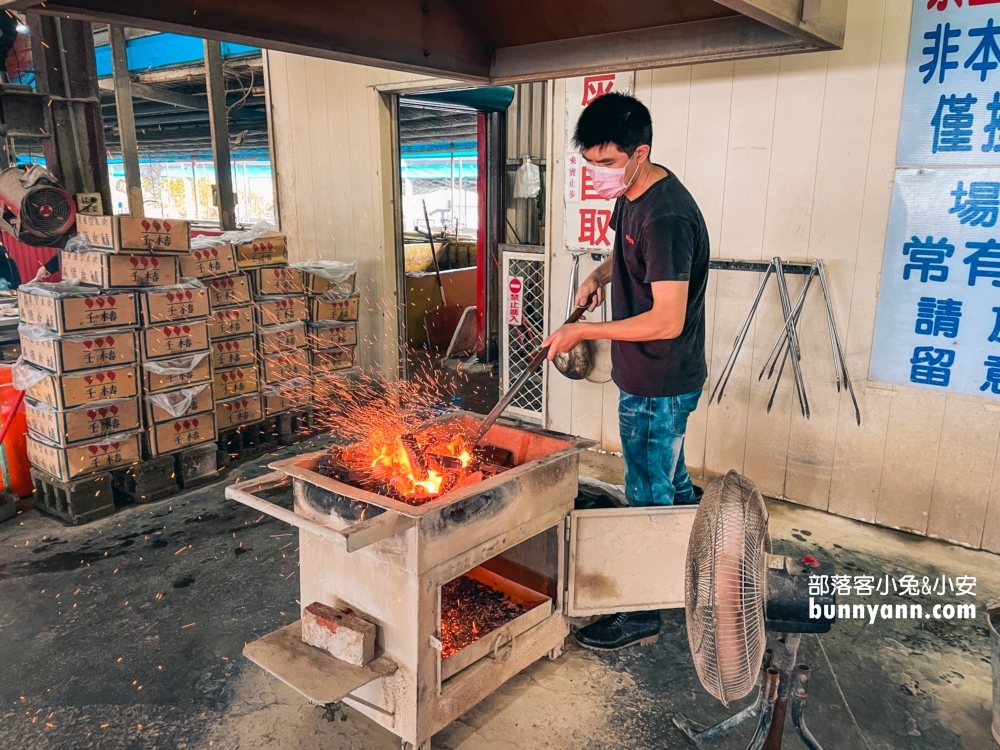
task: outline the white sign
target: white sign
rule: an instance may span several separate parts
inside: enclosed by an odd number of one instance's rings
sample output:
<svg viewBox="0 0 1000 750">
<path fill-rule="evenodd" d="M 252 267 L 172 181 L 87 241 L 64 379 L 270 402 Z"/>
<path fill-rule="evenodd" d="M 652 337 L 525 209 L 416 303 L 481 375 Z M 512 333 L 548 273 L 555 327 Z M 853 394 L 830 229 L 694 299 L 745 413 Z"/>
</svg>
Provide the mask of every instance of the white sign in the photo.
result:
<svg viewBox="0 0 1000 750">
<path fill-rule="evenodd" d="M 1000 7 L 1000 0 L 914 0 L 897 160 L 899 166 L 939 165 L 1000 165 Z"/>
<path fill-rule="evenodd" d="M 523 316 L 523 277 L 509 277 L 507 287 L 506 321 L 508 325 L 519 326 L 522 324 Z"/>
<path fill-rule="evenodd" d="M 872 380 L 986 397 L 1000 397 L 1000 168 L 959 168 L 955 169 L 897 169 L 895 177 L 883 265 L 870 370 Z"/>
<path fill-rule="evenodd" d="M 612 91 L 632 93 L 634 78 L 634 72 L 601 74 L 579 78 L 568 79 L 566 85 L 566 141 L 568 148 L 565 157 L 564 191 L 565 211 L 564 244 L 569 249 L 588 249 L 596 251 L 610 252 L 613 248 L 614 234 L 609 225 L 615 201 L 602 199 L 595 191 L 590 171 L 581 155 L 572 148 L 572 135 L 579 117 L 586 106 L 599 97 Z"/>
</svg>

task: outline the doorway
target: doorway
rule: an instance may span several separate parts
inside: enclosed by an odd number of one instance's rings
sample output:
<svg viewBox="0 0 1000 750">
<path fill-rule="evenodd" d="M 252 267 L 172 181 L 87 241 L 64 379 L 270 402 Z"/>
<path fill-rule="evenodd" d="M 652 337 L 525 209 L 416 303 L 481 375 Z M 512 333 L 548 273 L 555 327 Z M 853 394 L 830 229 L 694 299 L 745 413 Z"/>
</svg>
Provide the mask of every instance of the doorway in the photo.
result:
<svg viewBox="0 0 1000 750">
<path fill-rule="evenodd" d="M 404 371 L 407 377 L 432 376 L 446 383 L 460 407 L 483 414 L 500 398 L 497 367 L 498 271 L 497 254 L 503 228 L 505 141 L 505 111 L 513 96 L 513 88 L 498 88 L 400 95 L 396 103 L 398 146 L 397 261 L 404 314 L 400 332 Z M 445 302 L 450 310 L 445 327 L 438 325 Z"/>
</svg>

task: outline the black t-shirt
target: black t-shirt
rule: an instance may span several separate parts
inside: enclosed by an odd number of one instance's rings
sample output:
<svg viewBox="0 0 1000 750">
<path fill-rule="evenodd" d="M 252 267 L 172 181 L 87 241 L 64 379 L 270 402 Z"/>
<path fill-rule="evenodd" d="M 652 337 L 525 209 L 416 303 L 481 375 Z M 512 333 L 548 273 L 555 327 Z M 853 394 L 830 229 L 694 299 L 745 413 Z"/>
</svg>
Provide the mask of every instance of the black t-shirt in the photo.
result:
<svg viewBox="0 0 1000 750">
<path fill-rule="evenodd" d="M 637 200 L 618 197 L 611 220 L 611 227 L 616 232 L 613 256 L 612 307 L 614 320 L 626 319 L 651 310 L 653 306 L 652 281 L 689 281 L 686 315 L 682 333 L 677 338 L 639 342 L 612 341 L 613 380 L 625 393 L 645 397 L 675 396 L 693 391 L 703 386 L 707 378 L 705 350 L 705 296 L 709 265 L 709 239 L 704 219 L 694 199 L 672 172 L 653 184 Z"/>
</svg>

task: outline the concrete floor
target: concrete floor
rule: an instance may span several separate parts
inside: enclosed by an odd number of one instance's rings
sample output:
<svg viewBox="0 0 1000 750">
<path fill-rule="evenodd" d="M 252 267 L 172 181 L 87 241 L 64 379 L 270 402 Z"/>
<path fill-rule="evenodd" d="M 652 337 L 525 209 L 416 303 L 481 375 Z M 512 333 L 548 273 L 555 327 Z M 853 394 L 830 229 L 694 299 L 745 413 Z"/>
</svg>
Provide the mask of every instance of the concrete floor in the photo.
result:
<svg viewBox="0 0 1000 750">
<path fill-rule="evenodd" d="M 147 506 L 133 507 L 90 525 L 74 529 L 32 510 L 0 526 L 0 747 L 37 750 L 192 748 L 299 750 L 399 748 L 393 736 L 352 711 L 347 722 L 327 723 L 321 711 L 241 657 L 243 644 L 298 618 L 297 538 L 285 525 L 223 499 L 223 486 L 236 478 L 233 473 L 215 485 Z M 977 621 L 839 622 L 828 636 L 805 638 L 799 658 L 813 667 L 808 715 L 814 733 L 826 750 L 991 748 L 989 647 L 984 605 L 1000 598 L 1000 558 L 861 524 L 775 501 L 769 508 L 776 551 L 796 556 L 811 552 L 850 574 L 978 577 Z M 434 738 L 434 747 L 460 750 L 540 748 L 641 750 L 690 747 L 669 721 L 677 711 L 708 724 L 730 713 L 699 687 L 688 650 L 682 610 L 665 613 L 663 635 L 657 645 L 603 656 L 571 646 L 557 662 L 539 661 Z M 746 726 L 737 737 L 711 746 L 736 750 L 745 747 L 751 728 Z M 261 470 L 246 465 L 237 471 L 247 478 Z M 802 748 L 797 738 L 786 738 L 785 748 Z M 592 469 L 608 460 L 591 454 Z"/>
</svg>

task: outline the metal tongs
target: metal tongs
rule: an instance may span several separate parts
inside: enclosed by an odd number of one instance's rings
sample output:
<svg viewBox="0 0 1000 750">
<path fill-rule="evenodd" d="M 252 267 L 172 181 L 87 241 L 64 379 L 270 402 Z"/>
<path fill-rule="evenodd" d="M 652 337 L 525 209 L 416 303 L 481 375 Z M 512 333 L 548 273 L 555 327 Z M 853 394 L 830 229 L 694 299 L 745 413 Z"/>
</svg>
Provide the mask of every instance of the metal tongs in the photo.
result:
<svg viewBox="0 0 1000 750">
<path fill-rule="evenodd" d="M 528 380 L 539 368 L 547 358 L 550 348 L 546 346 L 538 350 L 532 358 L 526 368 L 505 393 L 494 407 L 483 420 L 468 443 L 468 451 L 474 449 L 523 387 Z M 575 308 L 564 324 L 571 324 L 579 321 L 596 297 L 596 291 L 589 296 L 587 304 Z"/>
</svg>

